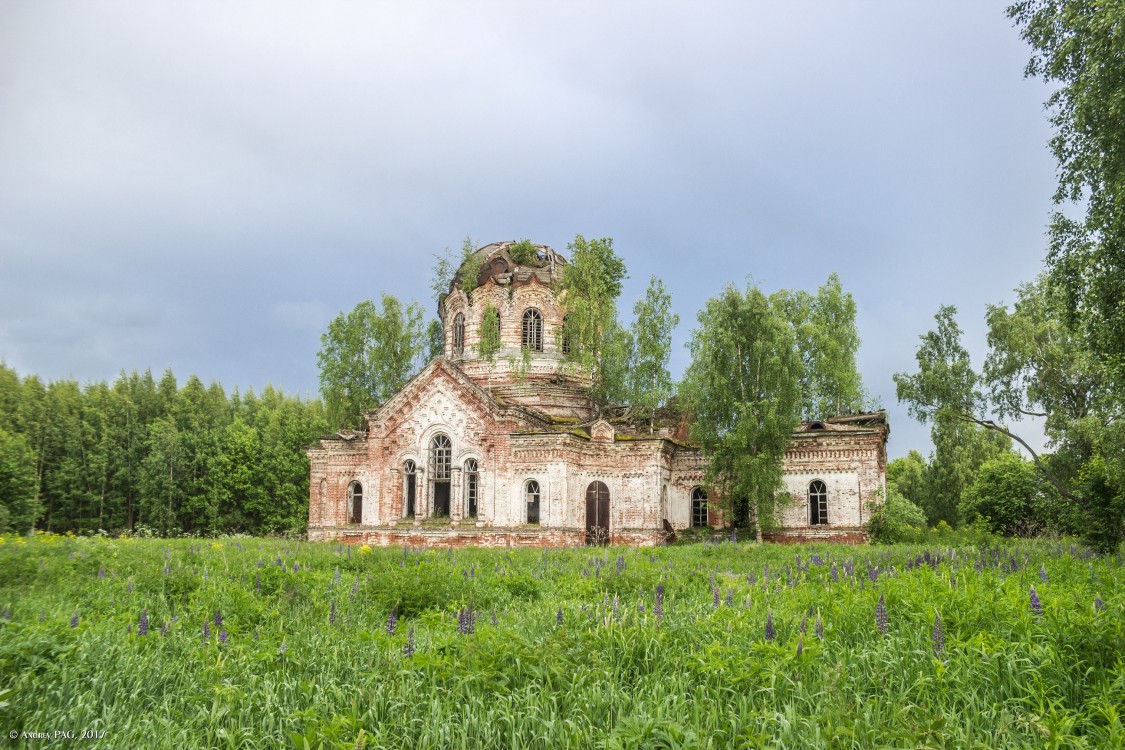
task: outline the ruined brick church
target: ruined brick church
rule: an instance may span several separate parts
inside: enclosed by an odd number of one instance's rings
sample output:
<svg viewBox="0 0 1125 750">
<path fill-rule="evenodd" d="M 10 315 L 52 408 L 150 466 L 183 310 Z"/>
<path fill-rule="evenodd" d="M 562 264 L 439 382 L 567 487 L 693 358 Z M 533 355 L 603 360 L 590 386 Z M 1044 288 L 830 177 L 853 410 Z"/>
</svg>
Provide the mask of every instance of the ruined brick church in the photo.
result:
<svg viewBox="0 0 1125 750">
<path fill-rule="evenodd" d="M 567 260 L 549 248 L 539 245 L 533 258 L 513 258 L 513 242 L 487 244 L 463 265 L 453 289 L 438 305 L 445 332 L 445 350 L 384 404 L 366 414 L 366 431 L 343 431 L 308 449 L 311 468 L 308 538 L 385 545 L 576 545 L 592 543 L 656 544 L 687 528 L 721 528 L 729 522 L 709 499 L 702 452 L 688 443 L 683 421 L 673 419 L 654 430 L 629 424 L 626 412 L 610 410 L 596 418 L 589 392 L 589 376 L 563 364 L 569 345 L 562 333 L 566 311 L 555 292 Z M 887 420 L 884 412 L 833 417 L 800 425 L 785 456 L 785 488 L 793 499 L 778 512 L 780 528 L 766 537 L 779 541 L 864 541 L 869 504 L 885 495 Z M 498 310 L 500 350 L 490 357 L 480 356 L 481 330 L 488 307 Z M 477 273 L 476 283 L 460 283 L 464 273 Z"/>
</svg>

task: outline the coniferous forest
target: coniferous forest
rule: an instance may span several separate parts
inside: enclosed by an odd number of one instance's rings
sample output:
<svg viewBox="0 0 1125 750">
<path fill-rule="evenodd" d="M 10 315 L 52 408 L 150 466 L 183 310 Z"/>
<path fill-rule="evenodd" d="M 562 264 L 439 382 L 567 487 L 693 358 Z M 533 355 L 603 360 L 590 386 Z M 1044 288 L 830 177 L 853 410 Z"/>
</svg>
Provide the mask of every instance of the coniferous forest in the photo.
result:
<svg viewBox="0 0 1125 750">
<path fill-rule="evenodd" d="M 19 501 L 0 505 L 0 528 L 24 533 L 32 527 L 57 533 L 130 532 L 168 536 L 188 534 L 303 532 L 307 521 L 308 465 L 303 449 L 327 431 L 321 401 L 287 395 L 268 386 L 262 392 L 228 393 L 216 381 L 207 386 L 194 374 L 181 385 L 169 369 L 157 381 L 150 372 L 121 374 L 112 382 L 43 381 L 0 364 L 0 484 L 0 495 Z"/>
</svg>

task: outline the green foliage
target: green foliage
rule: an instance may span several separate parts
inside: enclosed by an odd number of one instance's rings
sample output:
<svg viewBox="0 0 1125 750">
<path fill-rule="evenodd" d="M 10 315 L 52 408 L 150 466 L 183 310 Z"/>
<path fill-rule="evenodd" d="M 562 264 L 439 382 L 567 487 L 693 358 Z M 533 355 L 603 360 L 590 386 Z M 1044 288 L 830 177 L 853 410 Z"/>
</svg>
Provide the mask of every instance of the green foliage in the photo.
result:
<svg viewBox="0 0 1125 750">
<path fill-rule="evenodd" d="M 284 747 L 296 738 L 310 747 L 508 748 L 691 747 L 1121 747 L 1124 738 L 1121 645 L 1125 640 L 1125 573 L 1116 560 L 1065 544 L 994 541 L 988 547 L 947 548 L 951 533 L 928 534 L 934 544 L 870 548 L 713 543 L 650 549 L 487 550 L 377 549 L 265 539 L 157 540 L 8 536 L 0 544 L 0 606 L 11 619 L 0 618 L 0 719 L 6 731 L 42 731 L 63 715 L 80 727 L 104 728 L 109 747 Z M 457 632 L 458 612 L 474 612 L 472 634 Z M 879 631 L 874 614 L 881 599 L 887 612 L 886 633 Z M 1030 609 L 1029 586 L 1034 584 L 1043 614 Z M 150 619 L 147 635 L 137 634 L 141 611 Z M 665 591 L 659 616 L 654 610 L 657 584 Z M 393 633 L 385 625 L 396 609 Z"/>
<path fill-rule="evenodd" d="M 80 387 L 74 381 L 58 381 L 45 386 L 34 376 L 7 379 L 10 398 L 1 399 L 0 423 L 15 426 L 7 435 L 28 452 L 20 461 L 31 472 L 32 502 L 17 513 L 20 526 L 87 533 L 147 528 L 158 534 L 208 534 L 226 531 L 275 532 L 302 530 L 307 522 L 309 466 L 303 449 L 327 429 L 320 402 L 296 400 L 267 387 L 260 397 L 251 392 L 229 396 L 216 382 L 207 387 L 194 375 L 180 388 L 172 372 L 166 372 L 158 385 L 149 373 L 121 374 L 112 385 L 100 382 Z M 0 437 L 0 474 L 5 463 L 7 441 Z"/>
<path fill-rule="evenodd" d="M 577 235 L 574 241 L 567 246 L 571 253 L 568 265 L 564 267 L 560 288 L 560 297 L 567 314 L 566 334 L 570 350 L 566 357 L 566 362 L 591 375 L 591 392 L 597 407 L 604 406 L 613 391 L 622 385 L 607 378 L 606 366 L 612 369 L 619 362 L 613 357 L 623 349 L 620 339 L 607 359 L 607 335 L 617 324 L 616 300 L 620 296 L 622 280 L 627 277 L 625 262 L 613 251 L 613 241 L 609 238 L 587 240 L 581 235 Z"/>
<path fill-rule="evenodd" d="M 469 302 L 472 303 L 471 292 L 477 288 L 478 279 L 487 267 L 487 258 L 475 259 L 476 249 L 476 243 L 468 235 L 463 242 L 461 250 L 461 259 L 458 266 L 457 277 L 462 292 L 469 296 Z"/>
<path fill-rule="evenodd" d="M 834 272 L 818 290 L 815 296 L 803 291 L 792 292 L 783 290 L 774 295 L 775 302 L 783 308 L 795 334 L 797 345 L 803 364 L 800 386 L 802 395 L 802 417 L 807 420 L 822 419 L 832 415 L 856 413 L 864 410 L 869 399 L 856 364 L 856 356 L 860 343 L 856 322 L 856 306 L 851 294 L 844 292 L 838 276 Z"/>
<path fill-rule="evenodd" d="M 926 537 L 926 517 L 921 508 L 904 497 L 895 484 L 888 482 L 887 498 L 883 502 L 869 504 L 869 509 L 872 513 L 868 526 L 868 530 L 873 542 L 887 544 L 924 541 Z"/>
<path fill-rule="evenodd" d="M 924 494 L 924 477 L 927 466 L 925 458 L 915 450 L 910 450 L 906 456 L 888 462 L 886 472 L 887 482 L 895 485 L 903 497 L 913 504 L 921 507 Z"/>
<path fill-rule="evenodd" d="M 1063 291 L 1069 317 L 1085 335 L 1088 346 L 1120 399 L 1125 397 L 1125 260 L 1125 131 L 1120 127 L 1125 118 L 1125 56 L 1121 55 L 1125 7 L 1119 0 L 1025 0 L 1009 6 L 1008 14 L 1021 28 L 1021 37 L 1032 46 L 1032 57 L 1026 69 L 1026 76 L 1043 78 L 1053 89 L 1047 103 L 1056 132 L 1049 145 L 1058 163 L 1058 188 L 1053 198 L 1057 204 L 1071 203 L 1080 218 L 1073 218 L 1061 210 L 1053 213 L 1047 266 L 1051 281 Z"/>
<path fill-rule="evenodd" d="M 37 489 L 34 454 L 20 435 L 10 433 L 0 426 L 0 532 L 14 531 L 18 533 L 25 533 L 31 530 L 41 510 Z"/>
<path fill-rule="evenodd" d="M 802 365 L 796 350 L 793 332 L 779 306 L 753 286 L 742 292 L 729 285 L 720 296 L 709 300 L 698 316 L 699 326 L 693 333 L 690 345 L 692 360 L 680 388 L 691 418 L 691 433 L 707 457 L 707 481 L 735 512 L 735 523 L 743 523 L 736 499 L 746 500 L 759 528 L 770 528 L 774 517 L 774 505 L 781 486 L 783 455 L 799 419 L 801 397 L 798 385 Z"/>
<path fill-rule="evenodd" d="M 665 284 L 658 277 L 652 276 L 644 298 L 637 301 L 633 309 L 635 317 L 632 327 L 633 354 L 627 376 L 631 404 L 649 415 L 651 431 L 654 422 L 656 409 L 663 405 L 672 394 L 673 384 L 669 369 L 672 333 L 680 321 L 679 315 L 672 310 L 671 296 Z"/>
<path fill-rule="evenodd" d="M 501 323 L 499 311 L 492 303 L 487 303 L 483 311 L 478 348 L 478 353 L 481 358 L 491 363 L 494 359 L 495 355 L 502 347 L 500 328 Z"/>
<path fill-rule="evenodd" d="M 321 337 L 322 346 L 318 354 L 321 391 L 330 423 L 336 427 L 361 427 L 365 424 L 363 413 L 377 406 L 399 390 L 424 362 L 428 341 L 422 322 L 422 311 L 416 302 L 404 307 L 394 296 L 383 294 L 380 309 L 371 299 L 360 303 L 349 313 L 341 313 L 330 323 L 327 331 Z"/>
<path fill-rule="evenodd" d="M 529 240 L 523 239 L 509 246 L 509 253 L 515 264 L 523 266 L 538 264 L 538 248 Z"/>
<path fill-rule="evenodd" d="M 981 519 L 990 532 L 1010 535 L 1036 531 L 1039 525 L 1035 507 L 1035 502 L 1038 489 L 1038 480 L 1034 466 L 1013 453 L 1005 453 L 982 464 L 972 484 L 962 496 L 960 508 L 961 518 L 969 524 Z"/>
</svg>

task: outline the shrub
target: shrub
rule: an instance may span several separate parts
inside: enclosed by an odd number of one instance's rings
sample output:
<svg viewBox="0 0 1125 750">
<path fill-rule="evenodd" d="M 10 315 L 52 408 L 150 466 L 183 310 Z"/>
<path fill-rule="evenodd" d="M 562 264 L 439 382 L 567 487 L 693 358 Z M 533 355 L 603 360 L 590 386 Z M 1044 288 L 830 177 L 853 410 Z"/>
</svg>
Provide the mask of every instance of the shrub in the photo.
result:
<svg viewBox="0 0 1125 750">
<path fill-rule="evenodd" d="M 1016 454 L 1009 452 L 985 462 L 981 467 L 974 481 L 964 493 L 959 504 L 959 510 L 964 521 L 971 524 L 980 519 L 986 519 L 986 526 L 991 532 L 1014 536 L 1017 532 L 1034 533 L 1041 525 L 1037 519 L 1034 505 L 1038 484 L 1037 475 L 1033 466 Z"/>
<path fill-rule="evenodd" d="M 923 510 L 903 497 L 894 483 L 889 483 L 887 498 L 883 503 L 872 503 L 868 506 L 872 513 L 868 526 L 868 530 L 873 542 L 884 544 L 903 542 L 918 541 L 923 534 L 926 526 L 926 519 Z"/>
</svg>

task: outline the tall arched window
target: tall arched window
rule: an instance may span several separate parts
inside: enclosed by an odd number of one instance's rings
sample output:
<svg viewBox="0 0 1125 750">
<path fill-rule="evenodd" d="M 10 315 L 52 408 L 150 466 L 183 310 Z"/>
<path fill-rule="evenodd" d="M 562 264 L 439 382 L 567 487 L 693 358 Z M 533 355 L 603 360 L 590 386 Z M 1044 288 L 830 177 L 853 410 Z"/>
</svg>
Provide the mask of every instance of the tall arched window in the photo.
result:
<svg viewBox="0 0 1125 750">
<path fill-rule="evenodd" d="M 430 456 L 429 479 L 433 489 L 433 516 L 450 516 L 450 494 L 451 460 L 452 453 L 450 440 L 448 436 L 439 433 L 433 437 L 430 443 Z"/>
<path fill-rule="evenodd" d="M 464 467 L 465 479 L 465 506 L 466 510 L 465 515 L 469 517 L 474 517 L 478 515 L 479 484 L 479 474 L 478 463 L 476 459 L 470 458 L 466 460 Z"/>
<path fill-rule="evenodd" d="M 708 496 L 704 489 L 700 487 L 696 487 L 692 490 L 691 497 L 691 528 L 704 528 L 708 526 Z"/>
<path fill-rule="evenodd" d="M 453 337 L 453 356 L 461 356 L 464 351 L 464 315 L 459 312 L 454 318 L 452 335 Z"/>
<path fill-rule="evenodd" d="M 569 354 L 571 347 L 570 334 L 568 328 L 568 323 L 569 315 L 564 315 L 562 325 L 563 325 L 561 339 L 561 349 L 563 354 Z"/>
<path fill-rule="evenodd" d="M 522 347 L 536 351 L 543 351 L 543 320 L 539 311 L 534 308 L 530 308 L 524 312 L 522 322 Z"/>
<path fill-rule="evenodd" d="M 416 465 L 413 460 L 408 460 L 404 462 L 403 471 L 404 475 L 403 500 L 403 513 L 404 517 L 413 517 L 416 513 L 416 497 L 417 491 L 416 486 L 417 474 Z"/>
<path fill-rule="evenodd" d="M 827 510 L 827 491 L 825 483 L 820 480 L 815 480 L 810 483 L 808 488 L 809 508 L 809 519 L 810 525 L 828 525 Z"/>
<path fill-rule="evenodd" d="M 540 486 L 538 482 L 534 480 L 530 480 L 526 483 L 525 490 L 525 496 L 527 512 L 527 523 L 532 524 L 538 524 L 540 521 Z"/>
<path fill-rule="evenodd" d="M 362 502 L 363 494 L 362 485 L 357 481 L 353 481 L 348 485 L 347 492 L 347 523 L 352 524 L 358 524 L 362 522 Z"/>
</svg>

